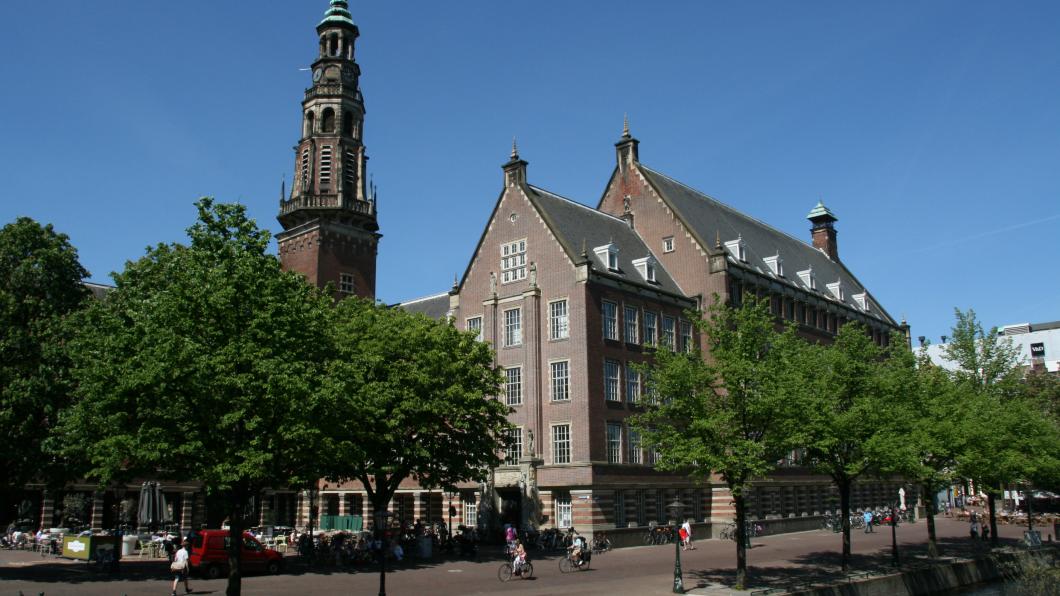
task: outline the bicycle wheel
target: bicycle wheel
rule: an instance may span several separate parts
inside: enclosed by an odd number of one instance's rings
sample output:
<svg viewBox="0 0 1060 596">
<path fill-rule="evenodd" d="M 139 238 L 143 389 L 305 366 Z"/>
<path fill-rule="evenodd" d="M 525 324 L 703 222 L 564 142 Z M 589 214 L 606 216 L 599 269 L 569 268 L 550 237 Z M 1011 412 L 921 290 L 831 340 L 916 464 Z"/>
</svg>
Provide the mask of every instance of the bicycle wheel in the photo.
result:
<svg viewBox="0 0 1060 596">
<path fill-rule="evenodd" d="M 502 582 L 506 582 L 510 580 L 512 576 L 512 567 L 511 563 L 503 563 L 500 567 L 498 571 L 498 577 Z"/>
<path fill-rule="evenodd" d="M 608 552 L 612 550 L 612 544 L 609 538 L 605 538 L 603 541 L 602 546 L 602 551 L 604 552 Z"/>
<path fill-rule="evenodd" d="M 520 576 L 524 579 L 530 579 L 533 575 L 533 565 L 528 560 L 524 565 Z"/>
<path fill-rule="evenodd" d="M 573 567 L 572 562 L 569 557 L 565 556 L 559 560 L 559 568 L 562 573 L 570 573 Z"/>
</svg>

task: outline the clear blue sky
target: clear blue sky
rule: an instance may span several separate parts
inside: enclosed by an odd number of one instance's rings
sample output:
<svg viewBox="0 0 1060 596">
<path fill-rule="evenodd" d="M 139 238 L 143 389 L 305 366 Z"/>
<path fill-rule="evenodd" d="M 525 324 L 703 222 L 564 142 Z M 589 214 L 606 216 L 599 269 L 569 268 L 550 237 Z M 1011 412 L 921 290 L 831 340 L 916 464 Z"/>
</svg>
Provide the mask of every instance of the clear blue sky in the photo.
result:
<svg viewBox="0 0 1060 596">
<path fill-rule="evenodd" d="M 1060 2 L 629 2 L 352 1 L 367 110 L 365 137 L 379 194 L 381 228 L 378 297 L 389 303 L 446 290 L 464 268 L 501 188 L 501 170 L 515 135 L 533 183 L 595 207 L 611 169 L 623 114 L 628 112 L 643 162 L 799 238 L 809 238 L 806 214 L 821 197 L 838 217 L 840 256 L 894 317 L 907 316 L 916 334 L 937 338 L 950 329 L 953 307 L 974 308 L 987 324 L 1060 320 L 1060 199 Z M 94 281 L 102 282 L 153 243 L 182 240 L 195 215 L 192 203 L 200 194 L 245 203 L 260 224 L 274 232 L 281 176 L 291 178 L 302 94 L 316 50 L 314 27 L 327 7 L 326 0 L 258 1 L 9 0 L 0 4 L 0 122 L 1 222 L 26 214 L 69 233 Z"/>
</svg>

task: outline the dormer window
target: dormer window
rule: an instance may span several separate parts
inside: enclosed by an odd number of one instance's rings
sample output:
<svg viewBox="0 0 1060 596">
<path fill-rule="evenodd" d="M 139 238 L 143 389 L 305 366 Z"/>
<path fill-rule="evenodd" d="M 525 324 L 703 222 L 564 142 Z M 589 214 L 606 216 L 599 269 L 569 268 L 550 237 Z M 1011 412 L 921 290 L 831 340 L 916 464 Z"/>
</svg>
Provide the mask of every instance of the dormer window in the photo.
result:
<svg viewBox="0 0 1060 596">
<path fill-rule="evenodd" d="M 797 274 L 804 285 L 811 290 L 816 290 L 816 277 L 811 267 L 805 270 L 796 272 Z"/>
<path fill-rule="evenodd" d="M 870 305 L 869 301 L 867 297 L 867 293 L 863 292 L 862 293 L 851 295 L 856 304 L 865 312 L 870 312 Z"/>
<path fill-rule="evenodd" d="M 650 256 L 639 259 L 633 260 L 633 264 L 636 269 L 644 279 L 646 281 L 650 283 L 657 283 L 656 274 L 656 268 L 657 266 L 654 257 L 649 255 Z"/>
<path fill-rule="evenodd" d="M 778 251 L 778 254 L 774 256 L 770 256 L 763 259 L 773 274 L 779 277 L 784 277 L 783 260 Z"/>
<path fill-rule="evenodd" d="M 618 247 L 612 242 L 603 246 L 595 248 L 594 252 L 602 264 L 606 266 L 609 271 L 618 271 Z"/>
<path fill-rule="evenodd" d="M 827 284 L 828 291 L 832 294 L 834 298 L 841 302 L 845 300 L 844 291 L 841 280 L 836 282 Z"/>
<path fill-rule="evenodd" d="M 742 239 L 742 235 L 737 237 L 737 239 L 725 242 L 725 247 L 733 258 L 741 262 L 746 262 L 746 254 L 745 245 Z"/>
</svg>

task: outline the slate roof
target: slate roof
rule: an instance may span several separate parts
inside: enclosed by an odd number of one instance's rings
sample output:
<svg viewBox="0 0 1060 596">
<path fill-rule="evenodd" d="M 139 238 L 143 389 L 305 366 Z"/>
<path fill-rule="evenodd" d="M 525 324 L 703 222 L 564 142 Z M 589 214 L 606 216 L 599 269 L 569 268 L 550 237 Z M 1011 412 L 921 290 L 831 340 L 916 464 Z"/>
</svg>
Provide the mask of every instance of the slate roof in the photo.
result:
<svg viewBox="0 0 1060 596">
<path fill-rule="evenodd" d="M 657 289 L 673 294 L 685 296 L 685 294 L 660 263 L 656 262 L 656 283 L 648 283 L 634 266 L 633 261 L 653 254 L 644 242 L 624 220 L 589 207 L 538 187 L 530 185 L 533 196 L 529 197 L 574 263 L 582 262 L 582 246 L 594 264 L 594 272 L 612 276 L 639 285 Z M 618 247 L 618 271 L 609 271 L 594 254 L 594 249 L 612 242 Z"/>
<path fill-rule="evenodd" d="M 449 294 L 446 292 L 412 300 L 394 305 L 407 311 L 415 313 L 421 313 L 434 320 L 439 320 L 445 317 L 449 310 Z"/>
<path fill-rule="evenodd" d="M 818 295 L 833 302 L 839 302 L 827 288 L 828 284 L 841 281 L 844 297 L 843 304 L 857 311 L 863 312 L 853 297 L 867 290 L 845 266 L 830 259 L 821 251 L 809 244 L 776 229 L 642 164 L 638 164 L 643 174 L 676 214 L 690 229 L 703 247 L 713 247 L 719 234 L 722 243 L 742 238 L 745 248 L 746 262 L 741 262 L 728 253 L 729 263 L 747 269 Z M 868 292 L 868 300 L 871 304 L 870 314 L 896 325 L 895 321 Z M 783 264 L 784 278 L 774 274 L 763 259 L 777 255 L 779 251 Z M 816 290 L 811 290 L 796 273 L 812 267 L 816 280 Z"/>
</svg>

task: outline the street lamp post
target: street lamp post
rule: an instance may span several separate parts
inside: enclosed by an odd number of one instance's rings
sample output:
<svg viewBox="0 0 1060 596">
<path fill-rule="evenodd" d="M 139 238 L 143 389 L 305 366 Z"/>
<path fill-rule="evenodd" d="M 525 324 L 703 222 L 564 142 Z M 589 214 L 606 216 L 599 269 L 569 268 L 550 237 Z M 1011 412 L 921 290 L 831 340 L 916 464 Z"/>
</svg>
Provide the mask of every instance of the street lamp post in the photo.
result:
<svg viewBox="0 0 1060 596">
<path fill-rule="evenodd" d="M 896 536 L 896 532 L 898 512 L 898 507 L 892 504 L 890 518 L 890 522 L 892 533 L 892 560 L 893 566 L 897 567 L 899 564 L 899 556 Z"/>
<path fill-rule="evenodd" d="M 307 535 L 308 533 L 307 564 L 312 565 L 315 552 L 315 545 L 313 531 L 315 517 L 317 509 L 316 499 L 317 491 L 313 485 L 303 491 L 304 498 L 309 502 Z"/>
<path fill-rule="evenodd" d="M 674 541 L 675 545 L 675 561 L 673 587 L 673 593 L 680 594 L 685 593 L 682 576 L 680 549 L 680 540 L 679 538 Z M 679 521 L 683 510 L 683 504 L 680 500 L 675 498 L 675 500 L 667 506 L 667 508 L 675 522 Z"/>
</svg>

